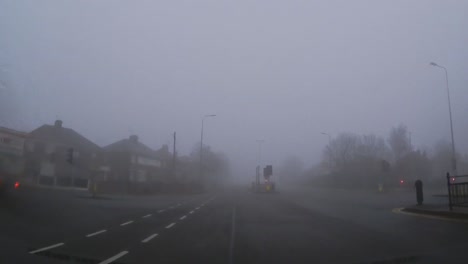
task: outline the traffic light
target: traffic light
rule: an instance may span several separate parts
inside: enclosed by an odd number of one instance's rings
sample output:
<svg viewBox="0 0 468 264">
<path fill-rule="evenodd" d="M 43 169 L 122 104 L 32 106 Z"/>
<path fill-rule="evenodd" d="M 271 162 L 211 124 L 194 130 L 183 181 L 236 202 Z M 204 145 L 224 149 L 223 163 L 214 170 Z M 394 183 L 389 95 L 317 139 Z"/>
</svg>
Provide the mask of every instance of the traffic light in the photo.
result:
<svg viewBox="0 0 468 264">
<path fill-rule="evenodd" d="M 272 165 L 267 165 L 264 169 L 263 171 L 264 177 L 268 178 L 269 177 L 272 175 Z"/>
<path fill-rule="evenodd" d="M 74 150 L 73 148 L 69 148 L 67 151 L 66 161 L 71 164 L 73 164 L 73 158 Z"/>
</svg>

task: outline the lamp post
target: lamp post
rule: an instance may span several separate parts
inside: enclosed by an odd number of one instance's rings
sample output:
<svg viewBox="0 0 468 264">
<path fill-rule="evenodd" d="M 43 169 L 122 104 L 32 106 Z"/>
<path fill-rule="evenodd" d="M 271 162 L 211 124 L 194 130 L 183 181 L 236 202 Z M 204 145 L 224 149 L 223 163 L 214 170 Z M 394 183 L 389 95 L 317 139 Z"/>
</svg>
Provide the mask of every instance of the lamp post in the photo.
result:
<svg viewBox="0 0 468 264">
<path fill-rule="evenodd" d="M 452 171 L 453 175 L 457 176 L 457 168 L 456 155 L 454 138 L 453 125 L 452 117 L 451 104 L 449 86 L 448 77 L 448 73 L 446 68 L 434 62 L 430 62 L 430 65 L 436 67 L 443 69 L 445 72 L 446 86 L 448 103 L 449 111 L 450 125 L 451 135 L 452 155 Z"/>
<path fill-rule="evenodd" d="M 203 176 L 203 144 L 204 126 L 204 122 L 205 118 L 213 117 L 217 116 L 213 114 L 209 115 L 205 115 L 202 119 L 201 133 L 200 150 L 200 181 L 202 180 Z"/>
<path fill-rule="evenodd" d="M 331 135 L 327 133 L 323 132 L 320 133 L 323 135 L 327 135 L 328 137 L 329 143 L 330 145 L 331 139 Z"/>
</svg>

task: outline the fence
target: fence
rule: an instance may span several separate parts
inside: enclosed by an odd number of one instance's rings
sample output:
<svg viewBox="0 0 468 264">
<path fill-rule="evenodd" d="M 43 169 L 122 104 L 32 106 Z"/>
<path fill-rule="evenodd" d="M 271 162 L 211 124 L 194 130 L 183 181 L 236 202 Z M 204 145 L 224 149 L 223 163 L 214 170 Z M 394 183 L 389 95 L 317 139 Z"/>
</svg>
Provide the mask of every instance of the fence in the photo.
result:
<svg viewBox="0 0 468 264">
<path fill-rule="evenodd" d="M 449 207 L 451 211 L 454 206 L 463 207 L 468 207 L 468 175 L 455 176 L 451 176 L 448 172 L 446 176 L 447 178 L 448 193 L 449 203 Z"/>
</svg>

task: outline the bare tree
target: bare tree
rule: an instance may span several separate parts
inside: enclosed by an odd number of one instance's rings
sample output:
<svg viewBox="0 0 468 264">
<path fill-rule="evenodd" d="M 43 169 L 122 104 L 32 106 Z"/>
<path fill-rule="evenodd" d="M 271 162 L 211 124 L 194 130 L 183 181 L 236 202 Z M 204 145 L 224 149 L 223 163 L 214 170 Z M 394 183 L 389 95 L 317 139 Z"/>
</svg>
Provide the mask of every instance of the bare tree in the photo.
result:
<svg viewBox="0 0 468 264">
<path fill-rule="evenodd" d="M 411 143 L 410 136 L 410 135 L 406 126 L 404 125 L 399 125 L 398 127 L 394 127 L 391 131 L 389 136 L 388 141 L 390 148 L 392 151 L 394 160 L 397 161 L 413 150 Z"/>
</svg>

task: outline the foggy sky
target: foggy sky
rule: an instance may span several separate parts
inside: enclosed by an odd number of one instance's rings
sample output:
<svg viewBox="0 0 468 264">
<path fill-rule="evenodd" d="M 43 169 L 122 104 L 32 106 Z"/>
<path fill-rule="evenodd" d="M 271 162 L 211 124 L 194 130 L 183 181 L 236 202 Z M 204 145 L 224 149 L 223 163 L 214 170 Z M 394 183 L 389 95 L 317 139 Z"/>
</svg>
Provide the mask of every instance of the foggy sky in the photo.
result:
<svg viewBox="0 0 468 264">
<path fill-rule="evenodd" d="M 458 151 L 468 154 L 468 123 L 465 116 L 468 111 L 468 1 L 364 1 L 260 0 L 134 1 L 112 0 L 40 1 L 0 0 L 0 72 L 2 95 L 16 106 L 7 125 L 19 129 L 30 130 L 45 123 L 52 124 L 56 118 L 62 119 L 66 127 L 72 128 L 102 146 L 137 133 L 143 143 L 155 148 L 172 143 L 172 133 L 177 130 L 179 154 L 187 154 L 200 139 L 201 119 L 204 114 L 217 114 L 205 122 L 205 142 L 215 150 L 226 152 L 239 175 L 253 175 L 257 157 L 257 139 L 263 139 L 263 163 L 278 164 L 289 155 L 299 155 L 308 167 L 318 162 L 328 139 L 321 132 L 337 136 L 340 132 L 373 133 L 387 137 L 391 128 L 402 123 L 409 127 L 414 145 L 431 147 L 438 139 L 450 140 L 448 112 L 444 71 L 428 65 L 432 60 L 448 68 L 451 93 L 455 138 Z"/>
</svg>

